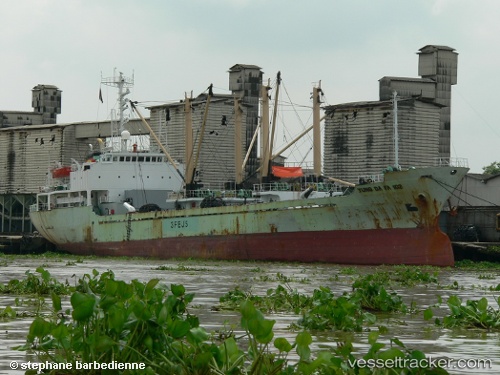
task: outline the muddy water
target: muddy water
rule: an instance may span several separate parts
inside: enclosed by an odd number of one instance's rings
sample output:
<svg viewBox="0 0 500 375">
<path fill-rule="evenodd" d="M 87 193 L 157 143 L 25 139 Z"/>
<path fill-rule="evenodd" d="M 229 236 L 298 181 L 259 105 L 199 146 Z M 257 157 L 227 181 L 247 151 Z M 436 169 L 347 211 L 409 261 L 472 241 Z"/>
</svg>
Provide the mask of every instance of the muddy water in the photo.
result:
<svg viewBox="0 0 500 375">
<path fill-rule="evenodd" d="M 113 270 L 117 279 L 146 281 L 158 277 L 166 285 L 173 283 L 184 285 L 188 293 L 196 293 L 190 312 L 198 316 L 203 326 L 210 331 L 219 329 L 225 324 L 238 330 L 239 316 L 236 312 L 214 311 L 212 307 L 218 305 L 219 297 L 238 286 L 244 290 L 251 290 L 254 295 L 264 295 L 267 290 L 281 284 L 277 275 L 281 274 L 289 280 L 288 285 L 307 295 L 320 286 L 330 287 L 337 295 L 349 290 L 356 275 L 383 270 L 391 270 L 391 267 L 351 267 L 335 265 L 250 262 L 184 261 L 158 261 L 137 259 L 81 258 L 67 256 L 47 257 L 0 257 L 0 284 L 13 279 L 23 279 L 27 270 L 34 272 L 38 266 L 43 266 L 58 280 L 73 283 L 75 279 L 95 269 L 101 272 Z M 456 361 L 447 370 L 452 374 L 481 374 L 500 373 L 500 333 L 476 329 L 446 329 L 438 327 L 432 322 L 424 321 L 422 311 L 429 306 L 436 304 L 440 295 L 444 302 L 452 293 L 460 296 L 463 301 L 486 296 L 497 309 L 495 298 L 500 294 L 487 289 L 500 283 L 500 270 L 436 269 L 438 273 L 439 284 L 431 283 L 408 288 L 395 289 L 409 307 L 413 303 L 418 311 L 414 314 L 379 316 L 376 325 L 385 325 L 389 330 L 379 341 L 387 343 L 390 338 L 397 337 L 408 347 L 422 351 L 432 358 L 444 357 L 453 360 L 468 360 L 458 364 L 466 366 L 460 370 Z M 26 362 L 38 360 L 32 355 L 12 349 L 16 346 L 24 344 L 27 332 L 33 317 L 28 316 L 24 318 L 0 319 L 0 374 L 21 374 L 23 371 L 10 369 L 10 361 Z M 313 349 L 317 350 L 335 346 L 338 339 L 348 335 L 353 339 L 357 353 L 361 356 L 368 351 L 367 332 L 359 333 L 322 332 L 315 335 Z M 296 334 L 286 328 L 299 318 L 292 314 L 275 314 L 271 317 L 276 320 L 275 337 L 285 337 L 293 341 Z M 0 295 L 0 308 L 16 305 L 14 301 L 17 296 L 29 302 L 15 309 L 30 315 L 36 308 L 35 303 L 36 299 L 24 296 Z M 444 303 L 434 311 L 436 316 L 442 316 L 449 311 Z M 477 361 L 491 360 L 491 366 L 485 369 L 474 365 Z M 158 270 L 159 265 L 169 270 Z"/>
</svg>

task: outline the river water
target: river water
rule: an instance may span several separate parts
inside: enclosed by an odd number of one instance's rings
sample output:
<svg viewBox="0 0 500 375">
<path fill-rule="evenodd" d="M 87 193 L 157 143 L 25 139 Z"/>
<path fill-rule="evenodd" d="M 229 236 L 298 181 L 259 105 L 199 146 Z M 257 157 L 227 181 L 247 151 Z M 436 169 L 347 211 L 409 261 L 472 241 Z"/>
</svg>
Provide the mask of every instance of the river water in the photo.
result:
<svg viewBox="0 0 500 375">
<path fill-rule="evenodd" d="M 24 279 L 26 271 L 35 272 L 37 267 L 42 266 L 61 282 L 67 280 L 71 283 L 85 274 L 91 274 L 93 269 L 101 272 L 112 270 L 115 274 L 116 279 L 148 281 L 156 277 L 164 284 L 181 284 L 185 286 L 187 293 L 196 293 L 189 312 L 198 316 L 202 325 L 209 331 L 220 329 L 224 324 L 239 325 L 239 313 L 230 311 L 218 311 L 212 308 L 218 305 L 220 297 L 237 286 L 244 290 L 251 290 L 254 295 L 264 295 L 268 289 L 275 288 L 286 278 L 288 286 L 309 295 L 320 286 L 328 287 L 338 296 L 345 291 L 351 291 L 352 282 L 358 275 L 382 270 L 391 271 L 391 267 L 344 266 L 327 264 L 209 261 L 193 260 L 159 260 L 85 257 L 51 256 L 0 256 L 0 284 L 13 279 Z M 415 305 L 418 313 L 379 316 L 376 325 L 385 325 L 389 331 L 381 335 L 380 342 L 388 343 L 390 338 L 397 337 L 408 347 L 422 351 L 430 358 L 449 358 L 453 366 L 447 368 L 450 374 L 481 374 L 500 373 L 500 332 L 475 329 L 445 329 L 423 319 L 423 310 L 437 303 L 439 295 L 445 302 L 452 293 L 464 300 L 486 297 L 495 308 L 499 308 L 495 301 L 499 293 L 489 290 L 500 283 L 500 269 L 484 270 L 461 268 L 433 268 L 430 273 L 437 272 L 438 283 L 427 283 L 408 288 L 394 289 L 402 297 L 407 306 Z M 23 344 L 33 317 L 12 319 L 0 319 L 0 374 L 22 374 L 22 370 L 12 370 L 9 365 L 13 361 L 22 362 L 37 361 L 36 357 L 12 348 Z M 289 324 L 297 321 L 298 316 L 291 314 L 271 314 L 270 318 L 275 319 L 275 337 L 286 337 L 292 342 L 297 334 L 287 329 Z M 338 339 L 347 333 L 333 332 L 316 333 L 313 337 L 313 351 L 335 346 Z M 367 332 L 349 334 L 353 341 L 359 358 L 368 351 Z M 14 307 L 16 296 L 28 300 L 27 296 L 0 295 L 0 309 L 10 306 Z M 435 315 L 441 317 L 450 312 L 444 302 L 435 311 Z M 30 307 L 24 304 L 17 311 L 29 311 Z M 485 361 L 491 362 L 486 368 L 477 364 Z"/>
</svg>

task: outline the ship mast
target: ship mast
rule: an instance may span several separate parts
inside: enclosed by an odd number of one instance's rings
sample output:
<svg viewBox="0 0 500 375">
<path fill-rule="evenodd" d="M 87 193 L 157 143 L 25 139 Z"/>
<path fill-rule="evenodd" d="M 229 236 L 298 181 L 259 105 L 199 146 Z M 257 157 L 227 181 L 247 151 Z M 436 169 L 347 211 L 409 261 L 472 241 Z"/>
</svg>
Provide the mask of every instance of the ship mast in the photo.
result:
<svg viewBox="0 0 500 375">
<path fill-rule="evenodd" d="M 313 124 L 307 128 L 286 145 L 273 155 L 271 147 L 265 147 L 265 142 L 263 142 L 263 155 L 261 155 L 262 162 L 257 171 L 261 171 L 261 176 L 267 176 L 267 173 L 263 173 L 267 165 L 270 165 L 270 162 L 280 155 L 292 146 L 309 132 L 313 130 L 314 145 L 315 153 L 315 159 L 314 161 L 315 167 L 314 171 L 317 176 L 321 176 L 321 138 L 320 123 L 327 117 L 324 115 L 320 117 L 320 100 L 319 95 L 323 94 L 319 83 L 318 87 L 313 88 L 314 103 L 313 106 Z M 267 97 L 267 92 L 271 87 L 264 87 L 261 93 L 261 97 L 263 101 L 262 119 L 261 123 L 263 128 L 269 121 L 266 115 L 268 108 L 266 101 Z M 264 152 L 269 151 L 269 155 L 267 155 L 268 161 L 266 164 L 265 160 L 266 156 Z M 261 133 L 266 134 L 263 129 Z"/>
<path fill-rule="evenodd" d="M 130 137 L 130 133 L 125 132 L 125 124 L 129 121 L 129 117 L 125 117 L 124 113 L 127 108 L 128 99 L 125 98 L 130 92 L 130 87 L 133 87 L 134 83 L 134 75 L 131 77 L 126 77 L 121 71 L 117 76 L 116 71 L 115 67 L 113 77 L 101 78 L 101 84 L 118 88 L 118 133 L 121 137 L 123 134 L 121 145 L 121 151 L 126 151 L 127 141 Z M 116 137 L 114 126 L 112 126 L 111 133 L 112 140 Z"/>
<path fill-rule="evenodd" d="M 176 163 L 172 158 L 150 126 L 135 105 L 138 102 L 134 102 L 130 101 L 129 102 L 132 108 L 137 114 L 146 128 L 150 133 L 150 137 L 151 135 L 157 143 L 161 150 L 167 158 L 173 167 L 177 172 L 183 181 L 185 181 L 185 179 L 183 175 L 179 169 Z"/>
<path fill-rule="evenodd" d="M 279 94 L 279 89 L 281 81 L 281 73 L 282 72 L 278 71 L 276 81 L 276 86 L 275 97 L 274 108 L 272 124 L 271 130 L 271 134 L 269 142 L 270 143 L 268 152 L 270 156 L 273 152 L 274 143 L 274 139 L 276 126 L 277 114 L 277 110 Z M 271 159 L 268 163 L 268 167 L 272 166 L 270 165 L 273 159 Z M 268 169 L 268 174 L 263 176 L 266 178 L 268 177 L 269 171 Z"/>
<path fill-rule="evenodd" d="M 193 179 L 193 173 L 194 173 L 192 164 L 193 148 L 193 141 L 192 118 L 192 111 L 191 104 L 193 97 L 192 91 L 189 97 L 185 92 L 184 114 L 185 112 L 185 139 L 186 137 L 185 155 L 186 181 L 191 182 Z"/>
<path fill-rule="evenodd" d="M 321 176 L 321 141 L 320 118 L 320 94 L 322 94 L 321 85 L 321 81 L 319 81 L 318 87 L 313 87 L 313 153 L 314 173 L 317 178 Z"/>
<path fill-rule="evenodd" d="M 243 160 L 241 140 L 242 119 L 241 98 L 234 97 L 234 101 L 235 123 L 234 137 L 235 147 L 235 183 L 237 187 L 241 185 L 243 180 L 243 169 L 242 160 Z"/>
<path fill-rule="evenodd" d="M 268 91 L 271 89 L 269 79 L 267 86 L 261 86 L 261 99 L 262 103 L 261 124 L 261 182 L 263 177 L 268 175 L 270 157 L 269 142 L 269 100 Z"/>
<path fill-rule="evenodd" d="M 393 104 L 394 136 L 394 150 L 395 168 L 399 170 L 400 169 L 399 160 L 399 145 L 398 124 L 398 113 L 397 100 L 398 102 L 397 96 L 397 92 L 393 90 Z"/>
<path fill-rule="evenodd" d="M 201 126 L 199 138 L 197 146 L 197 150 L 195 155 L 194 160 L 191 166 L 192 172 L 191 180 L 186 181 L 189 185 L 194 185 L 194 179 L 196 172 L 196 170 L 201 152 L 202 143 L 203 143 L 205 129 L 208 116 L 209 107 L 211 99 L 213 96 L 213 83 L 208 88 L 208 92 L 206 101 L 202 124 Z"/>
</svg>

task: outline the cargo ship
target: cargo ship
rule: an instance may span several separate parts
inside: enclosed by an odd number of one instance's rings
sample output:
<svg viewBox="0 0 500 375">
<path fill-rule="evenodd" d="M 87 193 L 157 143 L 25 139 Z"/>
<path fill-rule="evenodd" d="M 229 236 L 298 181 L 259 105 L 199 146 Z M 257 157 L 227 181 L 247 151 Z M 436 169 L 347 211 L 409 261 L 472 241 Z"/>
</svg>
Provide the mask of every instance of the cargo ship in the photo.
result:
<svg viewBox="0 0 500 375">
<path fill-rule="evenodd" d="M 118 210 L 119 202 L 112 202 L 112 191 L 105 189 L 84 189 L 76 188 L 38 194 L 37 203 L 31 207 L 30 218 L 39 233 L 62 250 L 78 255 L 133 256 L 161 258 L 203 258 L 212 259 L 327 262 L 346 264 L 402 264 L 452 266 L 454 261 L 451 244 L 447 235 L 440 230 L 438 223 L 439 214 L 450 193 L 461 182 L 468 168 L 458 167 L 430 167 L 426 168 L 386 172 L 382 181 L 369 183 L 347 189 L 342 195 L 318 198 L 306 198 L 268 202 L 252 202 L 214 207 L 199 207 L 180 209 L 122 212 Z M 91 164 L 83 163 L 79 169 L 71 172 L 72 178 L 86 174 L 103 172 L 105 161 L 96 161 Z"/>
<path fill-rule="evenodd" d="M 172 160 L 166 152 L 157 153 L 130 148 L 128 131 L 121 131 L 122 149 L 117 151 L 102 149 L 83 162 L 74 160 L 70 168 L 53 170 L 51 185 L 37 195 L 36 203 L 30 207 L 30 218 L 37 231 L 60 250 L 79 255 L 148 257 L 164 259 L 175 258 L 316 262 L 368 265 L 393 264 L 450 266 L 455 263 L 450 239 L 439 227 L 439 215 L 450 196 L 466 175 L 468 168 L 461 166 L 437 166 L 421 168 L 389 168 L 378 178 L 370 178 L 337 191 L 319 184 L 294 192 L 285 183 L 264 185 L 249 190 L 243 189 L 212 192 L 203 189 L 187 193 L 184 175 L 187 167 Z"/>
</svg>

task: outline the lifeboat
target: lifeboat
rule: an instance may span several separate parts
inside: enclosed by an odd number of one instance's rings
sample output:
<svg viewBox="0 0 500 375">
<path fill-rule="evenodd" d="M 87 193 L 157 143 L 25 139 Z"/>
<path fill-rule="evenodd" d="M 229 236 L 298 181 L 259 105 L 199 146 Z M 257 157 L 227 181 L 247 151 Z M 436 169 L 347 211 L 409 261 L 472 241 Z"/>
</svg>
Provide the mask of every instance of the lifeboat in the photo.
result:
<svg viewBox="0 0 500 375">
<path fill-rule="evenodd" d="M 53 169 L 52 170 L 52 177 L 55 178 L 62 178 L 69 177 L 70 175 L 71 170 L 71 166 L 63 166 L 65 167 L 61 167 Z"/>
</svg>

